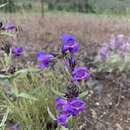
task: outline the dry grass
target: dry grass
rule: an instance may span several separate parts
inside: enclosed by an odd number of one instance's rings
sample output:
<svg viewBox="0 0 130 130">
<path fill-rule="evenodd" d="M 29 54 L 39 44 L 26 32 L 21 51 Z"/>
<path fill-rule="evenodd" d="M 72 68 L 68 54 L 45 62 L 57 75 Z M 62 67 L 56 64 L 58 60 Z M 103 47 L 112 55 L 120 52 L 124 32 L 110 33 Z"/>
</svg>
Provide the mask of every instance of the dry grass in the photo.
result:
<svg viewBox="0 0 130 130">
<path fill-rule="evenodd" d="M 72 33 L 76 35 L 79 39 L 81 44 L 86 46 L 86 45 L 94 43 L 95 44 L 101 44 L 104 42 L 109 40 L 113 35 L 121 33 L 126 34 L 124 35 L 129 36 L 130 30 L 130 24 L 129 17 L 125 17 L 121 16 L 122 17 L 115 16 L 99 15 L 95 16 L 97 15 L 73 14 L 68 14 L 66 13 L 62 15 L 62 13 L 47 13 L 43 19 L 39 14 L 33 14 L 29 13 L 29 14 L 22 12 L 24 13 L 19 14 L 7 15 L 3 15 L 3 18 L 6 19 L 13 21 L 22 28 L 22 32 L 20 33 L 19 40 L 19 44 L 28 45 L 32 44 L 37 48 L 40 44 L 40 47 L 45 45 L 48 41 L 48 35 L 51 35 L 52 38 L 54 43 L 55 44 L 59 43 L 59 36 L 63 33 Z"/>
</svg>

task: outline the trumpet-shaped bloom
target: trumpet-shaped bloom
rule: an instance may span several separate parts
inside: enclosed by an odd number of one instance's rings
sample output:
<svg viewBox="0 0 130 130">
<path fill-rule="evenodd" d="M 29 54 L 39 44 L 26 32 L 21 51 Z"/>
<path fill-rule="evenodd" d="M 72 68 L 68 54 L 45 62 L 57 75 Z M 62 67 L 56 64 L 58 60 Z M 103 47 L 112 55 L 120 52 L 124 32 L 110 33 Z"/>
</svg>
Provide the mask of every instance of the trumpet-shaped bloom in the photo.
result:
<svg viewBox="0 0 130 130">
<path fill-rule="evenodd" d="M 67 105 L 67 100 L 60 97 L 58 99 L 57 97 L 55 101 L 56 103 L 56 109 L 58 112 L 62 112 L 64 108 L 65 105 Z"/>
<path fill-rule="evenodd" d="M 66 129 L 67 127 L 68 116 L 65 114 L 60 114 L 57 118 L 57 123 L 65 127 Z"/>
<path fill-rule="evenodd" d="M 45 52 L 39 52 L 37 55 L 37 59 L 40 64 L 39 65 L 40 68 L 43 69 L 49 67 L 49 63 L 51 62 L 54 57 L 53 55 L 44 53 Z"/>
<path fill-rule="evenodd" d="M 84 111 L 85 107 L 85 102 L 84 102 L 78 98 L 73 98 L 69 104 L 69 108 L 70 112 L 72 115 L 72 116 L 76 116 L 82 112 Z"/>
<path fill-rule="evenodd" d="M 14 48 L 12 49 L 12 53 L 14 56 L 18 56 L 22 55 L 23 51 L 23 48 L 19 47 Z"/>
<path fill-rule="evenodd" d="M 16 28 L 15 24 L 11 23 L 9 23 L 5 25 L 5 29 L 8 30 L 12 30 Z"/>
<path fill-rule="evenodd" d="M 75 81 L 80 81 L 84 79 L 84 80 L 89 78 L 90 76 L 90 74 L 88 68 L 84 67 L 76 67 L 72 73 L 72 80 Z"/>
<path fill-rule="evenodd" d="M 70 53 L 74 53 L 78 52 L 79 48 L 79 44 L 76 40 L 76 37 L 72 35 L 68 34 L 63 34 L 61 37 L 61 39 L 63 43 L 62 48 L 62 52 L 63 54 L 67 52 L 68 50 Z"/>
</svg>

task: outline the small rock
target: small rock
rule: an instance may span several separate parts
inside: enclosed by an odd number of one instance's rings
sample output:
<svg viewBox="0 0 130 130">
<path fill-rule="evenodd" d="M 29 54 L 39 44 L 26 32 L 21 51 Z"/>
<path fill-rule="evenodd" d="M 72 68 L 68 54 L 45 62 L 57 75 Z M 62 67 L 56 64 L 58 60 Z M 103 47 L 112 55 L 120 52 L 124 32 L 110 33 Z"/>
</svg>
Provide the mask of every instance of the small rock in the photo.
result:
<svg viewBox="0 0 130 130">
<path fill-rule="evenodd" d="M 123 130 L 123 129 L 120 124 L 116 123 L 116 130 Z"/>
</svg>

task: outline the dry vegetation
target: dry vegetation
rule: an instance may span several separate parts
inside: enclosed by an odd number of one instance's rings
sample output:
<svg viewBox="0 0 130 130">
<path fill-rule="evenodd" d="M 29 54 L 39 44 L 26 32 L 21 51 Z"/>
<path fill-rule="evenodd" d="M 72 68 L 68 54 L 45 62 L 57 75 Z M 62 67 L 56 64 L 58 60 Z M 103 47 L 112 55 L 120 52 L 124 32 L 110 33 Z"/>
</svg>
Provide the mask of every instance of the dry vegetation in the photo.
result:
<svg viewBox="0 0 130 130">
<path fill-rule="evenodd" d="M 81 42 L 79 42 L 83 45 L 86 45 L 91 43 L 95 43 L 100 44 L 107 40 L 112 36 L 116 34 L 122 33 L 126 35 L 127 36 L 129 36 L 130 28 L 130 22 L 129 17 L 117 16 L 97 15 L 87 15 L 83 14 L 79 15 L 78 13 L 76 14 L 64 14 L 64 16 L 60 13 L 55 14 L 51 13 L 47 13 L 43 18 L 36 14 L 32 14 L 28 15 L 23 13 L 24 14 L 7 15 L 3 17 L 6 21 L 8 19 L 15 22 L 17 25 L 21 27 L 22 31 L 19 39 L 24 42 L 22 43 L 25 44 L 32 44 L 36 45 L 41 44 L 46 44 L 46 36 L 48 33 L 52 35 L 54 39 L 53 39 L 57 44 L 58 40 L 59 39 L 55 39 L 61 34 L 65 32 L 74 34 L 78 37 Z"/>
</svg>

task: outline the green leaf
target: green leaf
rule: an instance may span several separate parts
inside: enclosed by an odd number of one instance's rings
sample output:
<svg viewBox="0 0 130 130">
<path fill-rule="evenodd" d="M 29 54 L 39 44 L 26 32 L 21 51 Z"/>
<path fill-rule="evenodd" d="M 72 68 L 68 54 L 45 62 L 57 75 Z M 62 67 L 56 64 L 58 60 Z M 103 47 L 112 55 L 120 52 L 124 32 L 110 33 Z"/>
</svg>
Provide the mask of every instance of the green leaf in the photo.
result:
<svg viewBox="0 0 130 130">
<path fill-rule="evenodd" d="M 4 57 L 5 65 L 8 66 L 11 64 L 11 56 L 8 56 L 5 52 Z"/>
<path fill-rule="evenodd" d="M 17 97 L 21 97 L 32 100 L 36 101 L 38 99 L 33 97 L 32 96 L 25 93 L 21 93 L 17 95 Z"/>
<path fill-rule="evenodd" d="M 54 120 L 56 120 L 55 116 L 53 114 L 50 110 L 50 109 L 47 105 L 47 110 L 50 117 Z"/>
<path fill-rule="evenodd" d="M 51 88 L 52 91 L 55 95 L 60 96 L 64 96 L 64 93 L 62 93 L 58 91 L 56 91 L 52 86 Z"/>
<path fill-rule="evenodd" d="M 69 129 L 62 126 L 61 129 L 62 130 L 69 130 Z"/>
<path fill-rule="evenodd" d="M 5 3 L 1 5 L 0 4 L 0 8 L 1 8 L 7 5 L 8 3 L 9 2 Z"/>
<path fill-rule="evenodd" d="M 69 129 L 70 127 L 70 130 L 73 126 L 73 120 L 71 116 L 68 120 L 68 124 L 67 122 L 68 126 Z"/>
<path fill-rule="evenodd" d="M 11 78 L 11 76 L 9 75 L 4 75 L 0 74 L 0 81 L 2 79 L 3 80 Z"/>
<path fill-rule="evenodd" d="M 3 86 L 7 87 L 11 87 L 11 85 L 8 79 L 4 79 L 6 80 L 0 80 L 0 84 Z"/>
<path fill-rule="evenodd" d="M 1 32 L 0 35 L 4 35 L 8 36 L 13 37 L 14 35 L 8 32 Z"/>
<path fill-rule="evenodd" d="M 29 72 L 35 72 L 35 73 L 40 71 L 37 69 L 23 69 L 18 71 L 13 75 L 4 75 L 0 74 L 0 80 L 3 80 L 15 78 L 21 75 L 24 75 L 28 73 Z"/>
<path fill-rule="evenodd" d="M 83 98 L 88 95 L 88 91 L 84 91 L 86 92 L 82 92 L 79 96 L 79 98 Z"/>
<path fill-rule="evenodd" d="M 29 68 L 31 69 L 24 69 L 20 70 L 15 73 L 15 76 L 18 76 L 23 74 L 24 75 L 28 73 L 29 72 L 39 72 L 39 69 Z"/>
<path fill-rule="evenodd" d="M 9 112 L 10 112 L 8 108 L 6 112 L 4 115 L 2 120 L 0 124 L 0 128 L 5 127 L 5 123 L 7 119 Z"/>
</svg>

